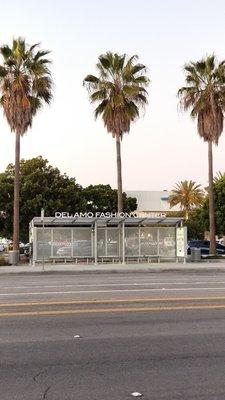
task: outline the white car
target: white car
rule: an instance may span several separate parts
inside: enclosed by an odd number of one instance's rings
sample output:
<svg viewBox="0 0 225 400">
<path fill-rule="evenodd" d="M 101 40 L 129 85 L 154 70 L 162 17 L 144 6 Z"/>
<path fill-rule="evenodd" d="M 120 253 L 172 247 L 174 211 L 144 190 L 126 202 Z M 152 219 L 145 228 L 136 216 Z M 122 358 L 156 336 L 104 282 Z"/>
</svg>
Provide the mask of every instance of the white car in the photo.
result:
<svg viewBox="0 0 225 400">
<path fill-rule="evenodd" d="M 0 252 L 3 252 L 5 248 L 3 244 L 1 242 L 0 244 Z"/>
</svg>

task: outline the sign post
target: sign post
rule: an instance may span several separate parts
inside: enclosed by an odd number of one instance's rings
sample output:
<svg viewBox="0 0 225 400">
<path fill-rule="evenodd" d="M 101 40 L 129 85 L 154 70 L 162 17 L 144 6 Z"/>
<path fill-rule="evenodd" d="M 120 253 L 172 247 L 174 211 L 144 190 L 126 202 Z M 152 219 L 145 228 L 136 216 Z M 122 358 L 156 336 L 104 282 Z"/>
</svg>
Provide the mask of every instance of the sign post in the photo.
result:
<svg viewBox="0 0 225 400">
<path fill-rule="evenodd" d="M 44 210 L 42 207 L 41 211 L 41 215 L 42 229 L 42 271 L 44 271 Z"/>
</svg>

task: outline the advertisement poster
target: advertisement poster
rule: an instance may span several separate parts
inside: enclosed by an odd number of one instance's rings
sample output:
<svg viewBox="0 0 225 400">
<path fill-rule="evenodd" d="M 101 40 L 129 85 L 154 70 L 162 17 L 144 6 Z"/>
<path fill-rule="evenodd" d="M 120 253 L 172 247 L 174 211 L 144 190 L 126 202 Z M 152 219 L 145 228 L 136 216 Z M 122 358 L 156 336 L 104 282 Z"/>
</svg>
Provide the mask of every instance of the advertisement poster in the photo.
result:
<svg viewBox="0 0 225 400">
<path fill-rule="evenodd" d="M 177 257 L 186 257 L 187 255 L 187 229 L 186 227 L 176 228 L 176 253 Z"/>
</svg>

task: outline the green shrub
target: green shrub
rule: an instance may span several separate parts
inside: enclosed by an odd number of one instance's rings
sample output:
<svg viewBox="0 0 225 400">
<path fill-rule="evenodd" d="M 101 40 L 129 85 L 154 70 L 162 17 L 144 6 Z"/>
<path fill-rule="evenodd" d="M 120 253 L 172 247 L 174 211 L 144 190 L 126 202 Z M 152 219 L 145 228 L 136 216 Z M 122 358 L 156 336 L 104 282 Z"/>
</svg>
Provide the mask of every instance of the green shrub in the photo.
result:
<svg viewBox="0 0 225 400">
<path fill-rule="evenodd" d="M 7 264 L 7 263 L 4 256 L 2 255 L 0 255 L 0 266 L 6 266 Z"/>
</svg>

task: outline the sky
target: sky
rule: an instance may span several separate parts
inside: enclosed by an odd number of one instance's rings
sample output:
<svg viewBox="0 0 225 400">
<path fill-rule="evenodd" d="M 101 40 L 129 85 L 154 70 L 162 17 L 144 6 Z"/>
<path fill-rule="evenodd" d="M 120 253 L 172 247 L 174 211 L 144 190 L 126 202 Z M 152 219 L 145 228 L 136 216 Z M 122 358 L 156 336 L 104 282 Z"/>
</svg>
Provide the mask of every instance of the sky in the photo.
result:
<svg viewBox="0 0 225 400">
<path fill-rule="evenodd" d="M 183 65 L 190 61 L 196 61 L 213 52 L 221 61 L 225 56 L 225 0 L 206 1 L 200 0 L 143 0 L 116 0 L 109 2 L 102 0 L 12 0 L 8 1 L 0 0 L 1 9 L 0 18 L 0 44 L 10 44 L 13 38 L 24 37 L 29 44 L 40 42 L 42 48 L 51 50 L 51 69 L 54 82 L 53 100 L 51 106 L 45 106 L 34 119 L 33 126 L 21 140 L 21 158 L 27 159 L 41 155 L 53 166 L 73 177 L 84 187 L 90 184 L 109 184 L 116 188 L 116 142 L 106 131 L 101 120 L 95 121 L 93 114 L 94 108 L 89 101 L 87 92 L 81 83 L 88 73 L 94 74 L 98 56 L 108 51 L 131 55 L 137 54 L 141 63 L 146 64 L 151 82 L 149 88 L 149 104 L 139 120 L 132 125 L 130 134 L 125 136 L 122 143 L 123 190 L 170 190 L 178 181 L 190 179 L 207 186 L 207 144 L 198 136 L 195 122 L 191 121 L 188 114 L 179 113 L 177 91 L 184 83 Z M 0 172 L 4 171 L 9 162 L 14 162 L 14 142 L 15 136 L 10 130 L 0 110 Z M 214 149 L 214 172 L 225 171 L 225 132 L 223 132 L 218 147 Z"/>
</svg>

